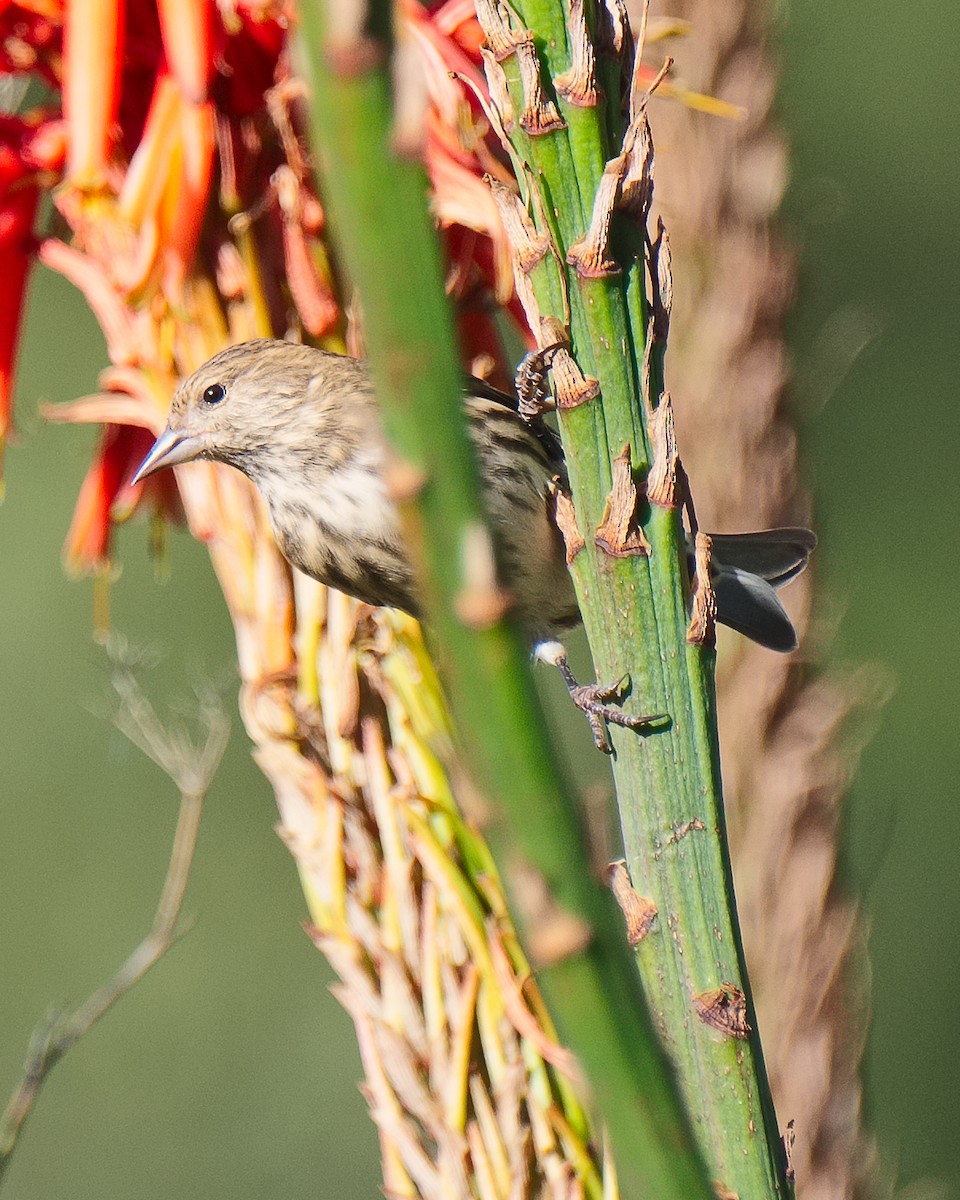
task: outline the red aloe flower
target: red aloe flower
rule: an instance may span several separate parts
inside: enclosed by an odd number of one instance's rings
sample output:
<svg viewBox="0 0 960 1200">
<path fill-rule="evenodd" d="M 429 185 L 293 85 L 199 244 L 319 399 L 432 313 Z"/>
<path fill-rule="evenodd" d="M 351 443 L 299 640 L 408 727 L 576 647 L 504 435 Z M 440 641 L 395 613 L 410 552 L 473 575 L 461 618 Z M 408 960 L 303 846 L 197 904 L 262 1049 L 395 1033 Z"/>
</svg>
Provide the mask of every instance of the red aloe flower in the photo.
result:
<svg viewBox="0 0 960 1200">
<path fill-rule="evenodd" d="M 29 185 L 7 194 L 0 193 L 0 278 L 3 282 L 0 292 L 0 449 L 8 434 L 11 418 L 13 374 L 29 264 L 28 250 L 38 197 L 38 188 Z M 4 150 L 0 146 L 0 158 Z"/>
<path fill-rule="evenodd" d="M 100 380 L 106 391 L 62 406 L 48 406 L 43 413 L 51 421 L 94 423 L 105 425 L 92 463 L 83 482 L 64 547 L 64 562 L 72 573 L 102 570 L 109 562 L 110 538 L 113 524 L 128 519 L 146 493 L 154 510 L 167 519 L 179 521 L 183 515 L 175 480 L 166 472 L 134 487 L 130 482 L 131 476 L 163 426 L 165 407 L 170 390 L 170 381 L 149 375 L 134 367 L 116 367 L 105 370 Z"/>
<path fill-rule="evenodd" d="M 32 231 L 41 184 L 62 166 L 64 147 L 61 123 L 45 118 L 40 112 L 21 116 L 0 114 L 0 451 L 9 430 L 11 418 L 12 392 L 15 358 L 33 244 Z"/>
<path fill-rule="evenodd" d="M 82 484 L 64 547 L 64 562 L 71 573 L 87 573 L 104 569 L 110 561 L 109 550 L 113 522 L 129 515 L 133 505 L 120 503 L 131 475 L 150 447 L 153 437 L 148 431 L 131 426 L 107 425 L 103 431 L 92 463 Z M 153 489 L 155 498 L 164 493 L 162 507 L 172 511 L 179 511 L 174 484 L 169 481 L 160 489 Z"/>
</svg>

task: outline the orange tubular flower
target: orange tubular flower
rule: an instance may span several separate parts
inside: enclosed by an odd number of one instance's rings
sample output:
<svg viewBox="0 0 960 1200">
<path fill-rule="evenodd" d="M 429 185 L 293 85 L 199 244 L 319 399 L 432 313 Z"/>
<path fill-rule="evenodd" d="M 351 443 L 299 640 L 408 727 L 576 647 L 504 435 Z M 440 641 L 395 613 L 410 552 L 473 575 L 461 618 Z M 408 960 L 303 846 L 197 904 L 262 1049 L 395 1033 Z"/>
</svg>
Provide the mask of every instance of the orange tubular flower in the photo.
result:
<svg viewBox="0 0 960 1200">
<path fill-rule="evenodd" d="M 171 303 L 179 303 L 184 282 L 192 266 L 204 221 L 211 182 L 215 144 L 214 112 L 211 103 L 195 105 L 181 98 L 179 143 L 177 150 L 178 170 L 173 170 L 168 178 L 165 196 L 165 212 L 161 282 L 162 290 Z"/>
<path fill-rule="evenodd" d="M 213 69 L 212 46 L 214 7 L 210 0 L 159 0 L 158 6 L 163 46 L 170 69 L 186 99 L 197 105 L 206 102 Z"/>
<path fill-rule="evenodd" d="M 139 228 L 148 214 L 155 213 L 161 196 L 178 134 L 180 107 L 176 81 L 165 71 L 157 77 L 143 133 L 125 176 L 119 197 L 119 209 L 121 216 L 135 228 Z"/>
<path fill-rule="evenodd" d="M 64 112 L 69 129 L 67 180 L 83 190 L 92 190 L 102 187 L 106 181 L 113 126 L 117 113 L 123 44 L 123 4 L 118 0 L 69 0 L 65 9 L 63 91 Z"/>
</svg>

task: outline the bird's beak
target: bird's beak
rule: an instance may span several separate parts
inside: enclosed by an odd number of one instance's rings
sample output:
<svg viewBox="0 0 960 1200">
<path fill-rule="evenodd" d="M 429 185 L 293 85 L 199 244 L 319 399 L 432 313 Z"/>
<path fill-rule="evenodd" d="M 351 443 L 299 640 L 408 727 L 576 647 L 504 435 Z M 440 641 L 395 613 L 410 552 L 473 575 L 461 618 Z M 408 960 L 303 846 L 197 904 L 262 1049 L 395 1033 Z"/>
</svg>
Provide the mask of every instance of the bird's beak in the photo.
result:
<svg viewBox="0 0 960 1200">
<path fill-rule="evenodd" d="M 202 449 L 198 438 L 168 428 L 160 435 L 132 478 L 131 483 L 135 484 L 162 469 L 191 461 L 198 457 Z"/>
</svg>

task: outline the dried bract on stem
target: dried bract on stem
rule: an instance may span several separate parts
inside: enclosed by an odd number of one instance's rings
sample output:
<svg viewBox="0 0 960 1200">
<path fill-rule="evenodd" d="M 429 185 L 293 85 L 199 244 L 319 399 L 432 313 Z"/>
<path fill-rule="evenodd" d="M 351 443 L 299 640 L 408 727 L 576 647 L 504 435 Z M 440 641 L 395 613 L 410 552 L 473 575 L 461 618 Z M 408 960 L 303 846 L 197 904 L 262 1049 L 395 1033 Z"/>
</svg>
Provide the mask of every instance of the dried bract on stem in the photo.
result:
<svg viewBox="0 0 960 1200">
<path fill-rule="evenodd" d="M 519 43 L 530 39 L 529 31 L 515 29 L 511 22 L 508 9 L 497 0 L 476 0 L 475 7 L 477 19 L 483 30 L 487 45 L 496 57 L 501 60 L 513 53 Z"/>
<path fill-rule="evenodd" d="M 618 262 L 608 256 L 608 246 L 613 213 L 620 191 L 620 187 L 627 165 L 627 155 L 622 153 L 607 163 L 595 194 L 590 226 L 584 236 L 571 245 L 565 259 L 582 278 L 602 278 L 619 275 L 622 269 Z"/>
<path fill-rule="evenodd" d="M 584 375 L 576 361 L 568 350 L 561 346 L 554 357 L 552 369 L 557 407 L 560 411 L 570 410 L 599 397 L 600 393 L 599 381 L 592 377 Z"/>
<path fill-rule="evenodd" d="M 489 94 L 489 98 L 478 96 L 491 125 L 509 154 L 512 150 L 507 134 L 513 131 L 515 115 L 505 72 L 494 52 L 486 47 L 480 48 Z"/>
<path fill-rule="evenodd" d="M 555 478 L 550 493 L 554 520 L 564 540 L 565 548 L 565 559 L 568 566 L 572 564 L 577 555 L 584 549 L 586 544 L 577 524 L 576 513 L 571 498 L 561 485 L 559 480 Z"/>
<path fill-rule="evenodd" d="M 621 453 L 613 460 L 613 478 L 612 487 L 606 499 L 603 517 L 595 535 L 596 544 L 606 553 L 614 557 L 625 557 L 633 555 L 650 555 L 651 548 L 640 526 L 637 515 L 639 493 L 633 478 L 630 446 L 626 445 Z"/>
<path fill-rule="evenodd" d="M 537 230 L 525 206 L 515 191 L 489 175 L 484 177 L 490 187 L 509 244 L 516 292 L 531 328 L 538 328 L 541 320 L 540 309 L 530 277 L 531 272 L 551 250 L 551 242 L 548 236 Z"/>
<path fill-rule="evenodd" d="M 672 404 L 669 392 L 665 392 L 658 405 L 649 416 L 649 427 L 652 446 L 652 461 L 647 480 L 647 497 L 649 503 L 668 508 L 676 508 L 680 498 L 681 469 L 676 438 Z"/>
<path fill-rule="evenodd" d="M 600 95 L 595 76 L 595 60 L 593 46 L 586 22 L 584 0 L 571 0 L 567 21 L 571 55 L 570 69 L 555 77 L 554 84 L 557 94 L 570 104 L 580 107 L 595 107 Z"/>
<path fill-rule="evenodd" d="M 657 238 L 649 244 L 648 250 L 649 262 L 649 271 L 652 293 L 653 325 L 653 339 L 662 344 L 667 341 L 673 301 L 672 261 L 669 240 L 662 218 L 658 217 L 658 229 Z"/>
<path fill-rule="evenodd" d="M 623 913 L 626 923 L 628 944 L 636 947 L 649 933 L 658 914 L 657 908 L 653 901 L 640 895 L 633 886 L 624 860 L 619 860 L 608 866 L 608 883 Z"/>
<path fill-rule="evenodd" d="M 645 229 L 653 196 L 653 176 L 655 156 L 651 132 L 645 106 L 643 106 L 632 123 L 624 142 L 624 151 L 627 156 L 627 163 L 621 182 L 620 199 L 618 208 L 632 218 L 641 228 Z"/>
<path fill-rule="evenodd" d="M 693 602 L 691 619 L 686 634 L 686 641 L 690 644 L 713 648 L 716 640 L 717 598 L 711 582 L 712 541 L 709 535 L 698 531 L 695 538 L 695 563 L 693 583 Z"/>
<path fill-rule="evenodd" d="M 528 273 L 546 256 L 551 246 L 550 238 L 537 230 L 525 206 L 515 190 L 488 175 L 484 178 L 490 187 L 518 265 L 521 271 Z"/>
<path fill-rule="evenodd" d="M 597 7 L 597 22 L 598 26 L 597 47 L 599 53 L 609 58 L 627 60 L 634 50 L 629 17 L 625 0 L 603 0 Z"/>
<path fill-rule="evenodd" d="M 732 983 L 723 983 L 721 987 L 700 993 L 693 998 L 694 1010 L 701 1021 L 710 1027 L 728 1036 L 743 1040 L 748 1038 L 751 1030 L 746 1018 L 746 1000 L 743 991 Z"/>
<path fill-rule="evenodd" d="M 531 39 L 516 44 L 516 53 L 524 101 L 524 107 L 518 119 L 521 126 L 532 138 L 565 128 L 566 124 L 552 101 L 545 97 L 540 74 L 540 60 L 535 44 Z"/>
</svg>

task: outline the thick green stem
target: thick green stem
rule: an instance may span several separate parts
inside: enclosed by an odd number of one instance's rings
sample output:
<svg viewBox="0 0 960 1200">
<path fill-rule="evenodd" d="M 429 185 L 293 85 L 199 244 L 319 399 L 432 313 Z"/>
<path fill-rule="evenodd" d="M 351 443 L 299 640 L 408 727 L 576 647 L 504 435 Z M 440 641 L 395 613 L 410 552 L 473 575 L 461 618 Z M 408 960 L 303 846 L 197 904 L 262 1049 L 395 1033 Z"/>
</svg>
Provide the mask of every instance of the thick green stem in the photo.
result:
<svg viewBox="0 0 960 1200">
<path fill-rule="evenodd" d="M 584 1067 L 596 1102 L 609 1130 L 623 1195 L 686 1199 L 711 1195 L 703 1163 L 695 1149 L 669 1069 L 654 1036 L 618 910 L 591 870 L 575 803 L 557 776 L 530 680 L 526 649 L 509 626 L 470 627 L 455 614 L 467 586 L 465 565 L 482 524 L 472 454 L 458 403 L 462 380 L 437 239 L 427 209 L 425 176 L 420 162 L 394 153 L 391 97 L 384 42 L 372 32 L 333 40 L 342 25 L 334 1 L 312 0 L 301 6 L 313 142 L 342 263 L 362 292 L 366 344 L 389 434 L 399 457 L 396 490 L 413 498 L 403 506 L 408 535 L 421 572 L 424 605 L 458 726 L 463 755 L 484 791 L 485 829 L 514 901 L 518 923 L 538 968 L 538 977 L 562 1034 Z M 389 5 L 370 6 L 381 30 L 389 25 Z M 564 935 L 551 951 L 545 948 L 550 932 Z"/>
<path fill-rule="evenodd" d="M 571 344 L 581 370 L 599 380 L 600 397 L 559 414 L 577 523 L 586 544 L 572 568 L 598 677 L 607 682 L 628 674 L 632 685 L 627 707 L 640 712 L 665 711 L 671 721 L 642 739 L 630 730 L 613 728 L 614 771 L 628 866 L 634 888 L 657 904 L 658 922 L 636 951 L 647 1000 L 671 1058 L 711 1176 L 741 1197 L 788 1195 L 782 1149 L 763 1064 L 741 947 L 724 825 L 716 725 L 712 650 L 686 642 L 689 587 L 679 509 L 639 501 L 636 513 L 650 544 L 650 552 L 614 556 L 594 542 L 613 479 L 613 458 L 629 443 L 632 478 L 640 490 L 658 450 L 647 416 L 662 400 L 662 345 L 653 348 L 648 396 L 640 395 L 649 315 L 643 287 L 644 260 L 626 258 L 609 271 L 590 272 L 568 264 L 568 254 L 587 232 L 604 165 L 620 153 L 627 122 L 614 120 L 618 95 L 608 95 L 593 107 L 567 103 L 554 81 L 571 67 L 570 36 L 576 6 L 556 0 L 514 0 L 515 23 L 504 6 L 492 5 L 486 17 L 488 41 L 499 36 L 501 48 L 531 36 L 539 57 L 544 97 L 556 104 L 564 126 L 537 133 L 537 123 L 516 118 L 509 127 L 514 151 L 529 167 L 529 187 L 539 188 L 542 203 L 530 206 L 539 230 L 552 236 L 557 260 L 565 265 Z M 515 115 L 525 112 L 531 93 L 521 48 L 498 54 Z M 614 210 L 612 237 L 602 239 L 600 259 L 638 243 L 637 232 Z M 565 319 L 555 302 L 556 290 L 531 271 L 530 278 L 542 315 Z M 598 71 L 608 88 L 618 73 L 600 61 Z M 732 1013 L 742 995 L 749 1031 Z M 604 19 L 604 5 L 587 5 L 588 18 Z"/>
</svg>

